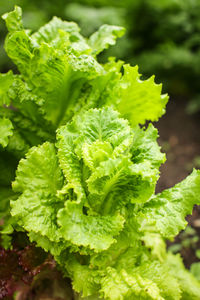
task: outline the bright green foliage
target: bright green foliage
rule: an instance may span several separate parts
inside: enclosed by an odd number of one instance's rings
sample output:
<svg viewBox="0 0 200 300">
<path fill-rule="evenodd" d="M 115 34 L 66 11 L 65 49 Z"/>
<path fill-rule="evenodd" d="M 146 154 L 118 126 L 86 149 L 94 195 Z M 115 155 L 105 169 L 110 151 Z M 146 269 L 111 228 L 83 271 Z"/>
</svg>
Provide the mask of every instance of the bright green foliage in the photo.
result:
<svg viewBox="0 0 200 300">
<path fill-rule="evenodd" d="M 4 147 L 6 147 L 8 143 L 9 137 L 10 136 L 13 134 L 12 131 L 12 124 L 10 120 L 6 118 L 2 118 L 4 119 L 0 119 L 0 144 Z"/>
<path fill-rule="evenodd" d="M 179 282 L 182 292 L 182 298 L 186 300 L 190 299 L 194 300 L 199 299 L 199 281 L 194 277 L 192 275 L 188 270 L 186 270 L 183 264 L 181 257 L 177 255 L 168 254 L 167 261 L 169 263 L 170 269 L 171 274 L 176 276 Z"/>
<path fill-rule="evenodd" d="M 164 238 L 173 237 L 186 226 L 185 215 L 191 213 L 193 204 L 200 203 L 198 196 L 200 189 L 200 173 L 196 170 L 184 181 L 173 188 L 154 196 L 155 187 L 159 174 L 158 170 L 160 165 L 165 159 L 156 142 L 157 134 L 156 129 L 150 124 L 147 129 L 131 128 L 126 120 L 120 118 L 118 113 L 110 108 L 91 109 L 83 114 L 77 114 L 70 123 L 59 128 L 57 132 L 56 148 L 50 143 L 46 143 L 41 146 L 32 148 L 28 153 L 25 159 L 21 160 L 18 167 L 16 179 L 13 184 L 14 191 L 22 193 L 18 199 L 11 202 L 11 214 L 19 225 L 29 233 L 30 238 L 47 251 L 51 252 L 61 267 L 72 279 L 74 289 L 85 297 L 98 294 L 106 299 L 176 299 L 187 299 L 187 295 L 194 299 L 198 299 L 200 284 L 194 279 L 192 275 L 181 266 L 178 275 L 170 268 L 176 258 L 169 259 L 165 247 Z M 183 284 L 184 280 L 192 280 L 194 287 L 189 287 Z"/>
<path fill-rule="evenodd" d="M 161 235 L 169 239 L 174 237 L 178 232 L 186 227 L 187 223 L 185 219 L 185 216 L 192 213 L 193 206 L 196 202 L 200 184 L 200 179 L 198 171 L 194 170 L 192 174 L 183 181 L 174 187 L 169 190 L 165 190 L 160 194 L 158 194 L 151 199 L 144 207 L 142 213 L 138 215 L 140 225 L 142 230 L 146 230 L 153 231 L 155 230 L 161 233 Z M 148 214 L 147 218 L 143 217 Z"/>
<path fill-rule="evenodd" d="M 33 34 L 29 30 L 25 30 L 23 26 L 21 9 L 17 6 L 13 12 L 7 13 L 3 16 L 9 31 L 5 46 L 7 52 L 18 68 L 21 73 L 16 75 L 11 71 L 0 75 L 0 127 L 2 132 L 0 142 L 5 149 L 0 148 L 2 163 L 6 165 L 6 162 L 11 161 L 6 171 L 13 174 L 18 160 L 24 157 L 29 148 L 47 141 L 53 142 L 55 138 L 55 130 L 60 125 L 71 119 L 74 114 L 81 113 L 90 108 L 110 105 L 117 108 L 123 100 L 123 109 L 130 107 L 130 102 L 137 101 L 146 111 L 142 118 L 134 120 L 135 114 L 130 115 L 130 121 L 135 124 L 142 123 L 147 119 L 153 118 L 157 119 L 165 109 L 167 97 L 162 101 L 161 91 L 154 82 L 148 83 L 142 80 L 137 92 L 135 85 L 132 89 L 123 83 L 128 80 L 128 73 L 123 77 L 121 70 L 123 62 L 116 62 L 113 58 L 103 65 L 97 61 L 96 54 L 114 43 L 117 37 L 121 36 L 125 30 L 121 27 L 104 25 L 88 40 L 80 35 L 78 26 L 72 22 L 65 22 L 55 17 L 48 23 Z M 155 97 L 159 110 L 148 118 L 149 110 L 153 110 L 154 102 L 151 108 L 147 102 Z M 145 92 L 152 90 L 146 97 L 141 98 L 140 88 Z M 5 176 L 2 176 L 2 188 L 5 188 L 4 180 Z M 7 181 L 6 188 L 10 189 L 10 180 Z M 94 150 L 87 148 L 84 155 Z M 93 147 L 99 148 L 98 141 Z M 136 73 L 136 69 L 129 67 Z M 130 98 L 126 94 L 127 88 Z M 149 109 L 145 108 L 146 102 Z"/>
<path fill-rule="evenodd" d="M 192 211 L 192 205 L 200 203 L 200 171 L 194 171 L 185 181 L 155 196 L 155 189 L 159 174 L 159 167 L 165 160 L 165 155 L 161 153 L 157 141 L 158 133 L 150 122 L 147 128 L 139 126 L 147 120 L 155 121 L 164 113 L 167 95 L 161 95 L 161 86 L 154 83 L 153 78 L 146 81 L 141 80 L 136 68 L 111 59 L 105 64 L 100 64 L 95 55 L 112 44 L 123 31 L 122 27 L 104 26 L 88 40 L 80 35 L 78 26 L 74 23 L 65 22 L 55 17 L 47 24 L 34 33 L 24 29 L 21 20 L 21 11 L 17 6 L 14 11 L 4 15 L 9 31 L 6 41 L 6 50 L 17 66 L 20 74 L 15 75 L 11 72 L 1 75 L 0 80 L 5 83 L 0 87 L 2 142 L 0 162 L 1 170 L 1 189 L 0 194 L 2 206 L 0 213 L 4 220 L 4 246 L 9 247 L 6 234 L 11 234 L 13 230 L 26 232 L 30 240 L 52 254 L 65 275 L 71 279 L 74 290 L 81 296 L 86 297 L 120 300 L 125 299 L 142 299 L 178 300 L 199 299 L 200 284 L 183 266 L 180 258 L 168 254 L 165 247 L 165 238 L 172 238 L 186 226 L 185 216 Z M 21 157 L 11 189 L 10 183 L 13 179 L 17 163 Z M 179 267 L 178 271 L 174 265 L 176 261 Z"/>
<path fill-rule="evenodd" d="M 16 6 L 15 10 L 9 13 L 4 14 L 2 18 L 6 21 L 6 25 L 9 32 L 16 31 L 18 31 L 23 30 L 22 15 L 22 13 L 21 8 Z"/>
<path fill-rule="evenodd" d="M 107 49 L 110 45 L 114 45 L 115 44 L 115 40 L 117 37 L 121 37 L 124 33 L 125 29 L 121 27 L 115 26 L 102 25 L 99 29 L 98 31 L 91 35 L 88 42 L 92 49 L 92 52 L 97 55 L 105 49 Z"/>
<path fill-rule="evenodd" d="M 88 37 L 104 24 L 123 26 L 126 27 L 126 34 L 117 44 L 103 54 L 104 58 L 110 56 L 115 56 L 132 64 L 138 64 L 143 75 L 148 76 L 155 74 L 158 81 L 165 84 L 165 89 L 172 94 L 186 96 L 194 100 L 190 102 L 189 111 L 193 112 L 199 108 L 200 104 L 199 72 L 200 54 L 199 32 L 200 28 L 199 22 L 200 8 L 200 4 L 199 0 L 161 0 L 157 1 L 153 0 L 131 0 L 115 1 L 111 0 L 107 1 L 103 0 L 59 0 L 55 1 L 41 0 L 28 1 L 26 0 L 1 0 L 0 13 L 1 14 L 12 9 L 15 4 L 22 6 L 24 12 L 23 19 L 25 25 L 32 30 L 36 30 L 51 19 L 55 15 L 67 20 L 71 20 L 75 21 L 80 25 L 82 34 Z M 3 21 L 0 27 L 0 34 L 1 38 L 0 45 L 1 54 L 0 61 L 0 67 L 3 66 L 2 70 L 7 70 L 12 63 L 6 59 L 5 53 L 3 50 L 3 41 L 6 31 Z M 9 25 L 11 29 L 17 25 L 14 19 Z M 22 25 L 19 21 L 18 28 Z"/>
<path fill-rule="evenodd" d="M 13 185 L 14 192 L 23 192 L 22 196 L 18 199 L 20 205 L 16 206 L 11 201 L 12 213 L 15 217 L 19 225 L 24 227 L 27 231 L 31 231 L 33 224 L 37 225 L 34 232 L 47 236 L 51 240 L 58 240 L 60 235 L 56 234 L 55 216 L 59 208 L 61 207 L 59 199 L 56 198 L 56 191 L 62 187 L 63 177 L 58 165 L 58 162 L 55 153 L 54 145 L 46 143 L 38 148 L 33 148 L 28 152 L 27 159 L 20 162 L 17 172 L 17 179 Z M 24 181 L 24 174 L 26 174 L 26 181 Z M 23 219 L 20 217 L 23 212 Z M 36 194 L 32 193 L 36 190 Z M 32 222 L 29 221 L 31 217 Z"/>
<path fill-rule="evenodd" d="M 21 148 L 21 157 L 26 152 L 29 146 L 36 145 L 46 140 L 53 141 L 55 134 L 55 129 L 60 125 L 71 119 L 74 114 L 89 108 L 98 107 L 109 104 L 116 108 L 134 124 L 143 123 L 147 120 L 157 120 L 164 112 L 168 96 L 161 96 L 161 85 L 156 85 L 153 80 L 141 81 L 137 69 L 129 66 L 125 66 L 125 75 L 123 76 L 121 70 L 123 63 L 112 60 L 105 65 L 101 65 L 96 58 L 97 54 L 115 43 L 116 38 L 121 36 L 125 30 L 121 27 L 104 25 L 87 40 L 80 35 L 78 26 L 72 22 L 67 22 L 55 17 L 48 23 L 32 34 L 23 28 L 21 17 L 21 9 L 17 6 L 14 11 L 3 16 L 6 22 L 9 31 L 5 45 L 6 52 L 16 65 L 21 75 L 13 75 L 11 71 L 6 74 L 1 74 L 0 79 L 1 84 L 0 91 L 0 103 L 7 105 L 1 109 L 0 114 L 12 120 L 14 130 L 11 145 L 7 147 L 15 148 Z M 139 119 L 137 112 L 130 114 L 130 109 L 135 109 L 136 105 L 143 113 Z M 9 104 L 13 106 L 15 110 L 10 110 Z M 19 147 L 13 147 L 12 143 L 20 145 Z"/>
<path fill-rule="evenodd" d="M 65 12 L 68 19 L 76 21 L 83 29 L 83 33 L 87 36 L 92 33 L 100 26 L 105 23 L 118 25 L 127 27 L 126 34 L 117 45 L 104 54 L 104 58 L 111 55 L 140 66 L 140 70 L 144 76 L 150 76 L 155 73 L 157 81 L 164 83 L 164 88 L 172 95 L 180 95 L 192 99 L 187 107 L 190 113 L 194 112 L 200 108 L 200 90 L 199 81 L 200 71 L 199 67 L 200 61 L 200 40 L 199 36 L 200 26 L 199 18 L 200 14 L 200 4 L 199 0 L 141 0 L 113 1 L 95 0 L 91 1 L 87 0 L 77 0 L 75 4 L 73 0 L 67 6 Z"/>
<path fill-rule="evenodd" d="M 5 74 L 0 74 L 0 84 L 1 88 L 0 93 L 0 104 L 3 105 L 9 105 L 9 102 L 10 104 L 9 98 L 7 94 L 7 89 L 8 91 L 11 85 L 12 85 L 13 79 L 13 74 L 11 70 L 10 72 L 9 72 Z"/>
<path fill-rule="evenodd" d="M 196 262 L 198 263 L 193 263 L 191 266 L 191 272 L 200 282 L 200 262 Z"/>
<path fill-rule="evenodd" d="M 162 89 L 161 85 L 154 84 L 154 76 L 145 81 L 141 81 L 140 76 L 141 76 L 138 72 L 138 68 L 136 67 L 134 68 L 128 65 L 123 68 L 125 73 L 122 80 L 122 84 L 121 99 L 122 99 L 118 105 L 118 109 L 125 117 L 131 121 L 132 125 L 135 125 L 139 123 L 144 124 L 148 117 L 153 121 L 157 121 L 159 117 L 163 115 L 165 106 L 167 101 L 166 95 L 164 95 L 160 98 L 161 89 Z M 132 93 L 133 90 L 137 91 L 137 93 Z"/>
</svg>

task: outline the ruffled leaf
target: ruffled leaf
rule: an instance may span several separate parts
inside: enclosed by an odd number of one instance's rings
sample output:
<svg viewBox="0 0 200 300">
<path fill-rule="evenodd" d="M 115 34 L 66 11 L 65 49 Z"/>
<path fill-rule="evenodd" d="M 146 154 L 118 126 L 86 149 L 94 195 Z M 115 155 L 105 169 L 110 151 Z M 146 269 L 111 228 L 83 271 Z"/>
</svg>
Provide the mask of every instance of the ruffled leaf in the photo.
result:
<svg viewBox="0 0 200 300">
<path fill-rule="evenodd" d="M 40 233 L 40 234 L 49 238 L 49 240 L 57 242 L 60 238 L 58 231 L 57 220 L 56 216 L 57 212 L 63 205 L 58 202 L 57 198 L 52 196 L 45 193 L 40 192 L 32 194 L 26 191 L 15 201 L 11 201 L 11 214 L 15 219 L 19 225 L 27 231 L 30 232 Z"/>
<path fill-rule="evenodd" d="M 94 270 L 90 269 L 87 265 L 83 265 L 78 262 L 77 259 L 72 256 L 69 256 L 67 260 L 64 262 L 65 266 L 65 267 L 68 271 L 72 279 L 72 283 L 74 290 L 78 292 L 84 297 L 95 295 L 94 300 L 98 299 L 97 295 L 100 287 L 100 275 L 98 271 L 99 270 Z"/>
<path fill-rule="evenodd" d="M 97 32 L 93 33 L 90 37 L 88 42 L 92 49 L 92 53 L 96 55 L 97 55 L 105 49 L 107 49 L 110 45 L 114 45 L 117 38 L 118 38 L 124 35 L 125 31 L 125 28 L 118 26 L 106 25 L 102 25 Z"/>
<path fill-rule="evenodd" d="M 197 263 L 193 263 L 191 266 L 190 270 L 194 277 L 200 282 L 200 262 L 195 262 Z"/>
<path fill-rule="evenodd" d="M 56 155 L 54 146 L 50 143 L 46 143 L 37 148 L 35 147 L 30 150 L 27 155 L 27 158 L 21 160 L 18 167 L 16 180 L 13 184 L 13 190 L 23 193 L 17 200 L 11 202 L 11 213 L 17 220 L 19 225 L 30 232 L 31 231 L 45 235 L 51 240 L 58 241 L 59 237 L 57 229 L 56 216 L 59 209 L 63 206 L 59 199 L 56 196 L 56 192 L 62 187 L 63 179 L 61 171 L 58 165 L 58 161 Z"/>
<path fill-rule="evenodd" d="M 10 101 L 8 93 L 8 91 L 13 82 L 13 78 L 14 78 L 12 71 L 8 71 L 10 72 L 4 74 L 0 74 L 0 105 L 10 105 Z"/>
<path fill-rule="evenodd" d="M 157 172 L 152 171 L 150 165 L 144 164 L 133 165 L 131 161 L 125 157 L 122 156 L 115 159 L 109 159 L 102 163 L 96 169 L 87 181 L 88 187 L 90 194 L 88 200 L 90 204 L 94 210 L 99 211 L 104 214 L 112 212 L 122 207 L 128 203 L 132 203 L 143 202 L 147 201 L 154 192 L 157 175 L 156 177 Z"/>
<path fill-rule="evenodd" d="M 150 280 L 142 278 L 139 274 L 134 274 L 134 276 L 128 275 L 124 269 L 119 274 L 115 269 L 109 268 L 107 270 L 107 275 L 102 281 L 102 286 L 101 291 L 105 298 L 110 299 L 116 300 L 127 299 L 131 299 L 135 300 L 139 298 L 143 300 L 149 299 L 164 300 L 160 293 L 158 286 Z"/>
<path fill-rule="evenodd" d="M 151 263 L 144 263 L 140 266 L 132 269 L 128 272 L 123 269 L 119 272 L 112 268 L 107 268 L 107 272 L 106 276 L 102 280 L 102 287 L 101 291 L 104 296 L 109 299 L 114 299 L 118 300 L 123 299 L 140 299 L 144 300 L 151 299 L 162 300 L 166 299 L 177 300 L 181 299 L 181 291 L 179 287 L 178 281 L 173 276 L 169 274 L 169 269 L 166 265 L 162 265 L 158 262 L 155 261 Z"/>
<path fill-rule="evenodd" d="M 138 73 L 138 67 L 132 67 L 129 65 L 124 65 L 124 75 L 121 80 L 121 85 L 119 89 L 119 98 L 117 108 L 122 115 L 130 121 L 132 125 L 143 124 L 148 120 L 157 121 L 165 112 L 165 107 L 168 100 L 168 95 L 161 95 L 162 85 L 159 85 L 154 82 L 154 76 L 149 79 L 143 81 L 139 78 L 142 76 Z"/>
<path fill-rule="evenodd" d="M 6 147 L 9 141 L 9 137 L 13 135 L 13 127 L 12 123 L 9 119 L 5 118 L 1 119 L 0 117 L 0 145 L 3 145 L 1 146 Z"/>
<path fill-rule="evenodd" d="M 22 16 L 22 10 L 19 6 L 15 6 L 14 11 L 5 14 L 1 17 L 5 20 L 6 24 L 7 27 L 10 32 L 21 30 L 23 29 Z"/>
<path fill-rule="evenodd" d="M 99 216 L 85 215 L 82 210 L 82 207 L 76 203 L 71 202 L 67 201 L 64 209 L 59 211 L 58 216 L 58 223 L 61 227 L 60 231 L 64 239 L 76 245 L 81 246 L 88 247 L 97 251 L 101 251 L 107 249 L 111 244 L 115 242 L 114 236 L 119 234 L 123 227 L 124 219 L 120 215 L 112 216 Z"/>
<path fill-rule="evenodd" d="M 26 159 L 22 159 L 19 164 L 16 174 L 16 178 L 13 183 L 13 187 L 14 191 L 21 192 L 28 190 L 32 191 L 32 190 L 36 191 L 38 190 L 45 191 L 52 195 L 56 193 L 57 190 L 61 188 L 63 183 L 63 179 L 61 171 L 59 167 L 54 146 L 46 141 L 42 146 L 36 147 L 31 148 L 27 154 Z"/>
<path fill-rule="evenodd" d="M 141 227 L 141 231 L 146 231 L 159 232 L 162 236 L 166 238 L 171 239 L 177 235 L 179 231 L 185 228 L 187 224 L 185 216 L 192 213 L 192 211 L 194 204 L 200 204 L 199 198 L 200 188 L 200 172 L 195 170 L 194 169 L 193 173 L 180 183 L 179 183 L 172 188 L 164 191 L 161 193 L 153 197 L 149 202 L 145 204 L 143 208 L 137 217 L 139 223 Z"/>
<path fill-rule="evenodd" d="M 181 255 L 174 255 L 169 253 L 168 255 L 167 262 L 169 266 L 170 270 L 170 273 L 177 278 L 179 284 L 182 291 L 182 295 L 181 299 L 186 300 L 190 299 L 193 300 L 199 300 L 200 283 L 185 267 L 180 256 Z"/>
<path fill-rule="evenodd" d="M 142 130 L 138 127 L 134 128 L 133 132 L 134 132 L 132 147 L 131 146 L 132 161 L 135 163 L 142 163 L 146 161 L 150 162 L 152 164 L 152 168 L 158 168 L 159 170 L 160 165 L 164 163 L 165 161 L 165 154 L 160 152 L 160 148 L 157 142 L 158 137 L 158 132 L 156 128 L 151 124 L 149 124 L 148 128 Z"/>
</svg>

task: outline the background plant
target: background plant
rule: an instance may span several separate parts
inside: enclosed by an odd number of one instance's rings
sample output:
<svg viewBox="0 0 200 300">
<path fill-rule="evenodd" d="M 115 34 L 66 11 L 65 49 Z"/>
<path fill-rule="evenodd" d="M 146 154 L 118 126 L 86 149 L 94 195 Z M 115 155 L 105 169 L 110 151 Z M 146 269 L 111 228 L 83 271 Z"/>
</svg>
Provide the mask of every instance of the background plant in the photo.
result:
<svg viewBox="0 0 200 300">
<path fill-rule="evenodd" d="M 163 0 L 158 2 L 154 0 L 120 1 L 104 1 L 100 0 L 90 1 L 86 0 L 74 1 L 67 1 L 62 0 L 50 2 L 46 0 L 39 1 L 39 6 L 37 0 L 31 2 L 26 0 L 6 1 L 2 0 L 1 13 L 13 8 L 14 3 L 22 6 L 24 10 L 24 22 L 27 27 L 36 30 L 53 16 L 55 15 L 78 22 L 81 26 L 83 35 L 88 36 L 94 32 L 103 24 L 125 26 L 127 31 L 125 36 L 112 49 L 102 56 L 102 60 L 111 55 L 135 64 L 139 64 L 143 75 L 148 76 L 155 74 L 158 80 L 164 83 L 165 90 L 176 96 L 179 95 L 192 99 L 188 107 L 188 112 L 193 112 L 199 109 L 199 86 L 198 81 L 199 75 L 199 62 L 200 58 L 199 49 L 199 26 L 200 5 L 198 0 L 193 1 L 189 0 L 184 1 L 178 0 Z M 6 57 L 3 47 L 3 38 L 1 44 L 1 58 L 0 65 L 2 70 L 7 70 L 12 64 Z M 2 23 L 0 24 L 1 36 L 5 35 L 5 27 Z"/>
</svg>

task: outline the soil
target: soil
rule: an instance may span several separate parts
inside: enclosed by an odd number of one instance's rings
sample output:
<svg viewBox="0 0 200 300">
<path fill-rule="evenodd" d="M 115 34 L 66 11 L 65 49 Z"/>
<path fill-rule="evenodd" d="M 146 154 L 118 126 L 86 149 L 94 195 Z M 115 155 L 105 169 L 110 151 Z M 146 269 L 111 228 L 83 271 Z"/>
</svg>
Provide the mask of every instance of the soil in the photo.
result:
<svg viewBox="0 0 200 300">
<path fill-rule="evenodd" d="M 166 153 L 167 160 L 165 164 L 160 167 L 161 175 L 157 185 L 157 192 L 160 192 L 165 189 L 171 187 L 185 178 L 189 174 L 192 172 L 193 167 L 200 168 L 200 113 L 189 115 L 186 113 L 187 99 L 170 99 L 167 108 L 166 113 L 157 124 L 155 124 L 159 131 L 160 138 L 159 139 L 159 143 L 162 147 L 162 151 Z M 186 267 L 188 267 L 194 262 L 198 260 L 195 254 L 195 250 L 200 248 L 200 242 L 197 242 L 194 248 L 190 247 L 181 249 L 181 255 L 183 256 Z M 196 235 L 200 238 L 200 207 L 195 206 L 192 216 L 187 217 L 190 226 L 192 226 L 196 231 Z M 176 242 L 180 242 L 180 238 L 176 237 Z"/>
</svg>

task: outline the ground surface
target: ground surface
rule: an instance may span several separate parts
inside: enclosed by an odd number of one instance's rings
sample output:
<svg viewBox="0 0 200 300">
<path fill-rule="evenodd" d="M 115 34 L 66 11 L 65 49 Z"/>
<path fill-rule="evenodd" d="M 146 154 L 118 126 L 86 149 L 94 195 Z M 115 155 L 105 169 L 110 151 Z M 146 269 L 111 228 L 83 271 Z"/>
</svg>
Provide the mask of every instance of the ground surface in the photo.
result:
<svg viewBox="0 0 200 300">
<path fill-rule="evenodd" d="M 156 125 L 159 131 L 160 139 L 159 137 L 159 142 L 162 147 L 162 149 L 167 155 L 167 160 L 165 164 L 161 167 L 161 175 L 160 179 L 158 183 L 157 190 L 160 191 L 164 189 L 172 186 L 178 182 L 182 180 L 191 172 L 193 167 L 200 167 L 200 114 L 189 115 L 185 112 L 187 101 L 182 99 L 176 99 L 176 101 L 170 99 L 168 104 L 166 113 L 160 120 Z"/>
</svg>

